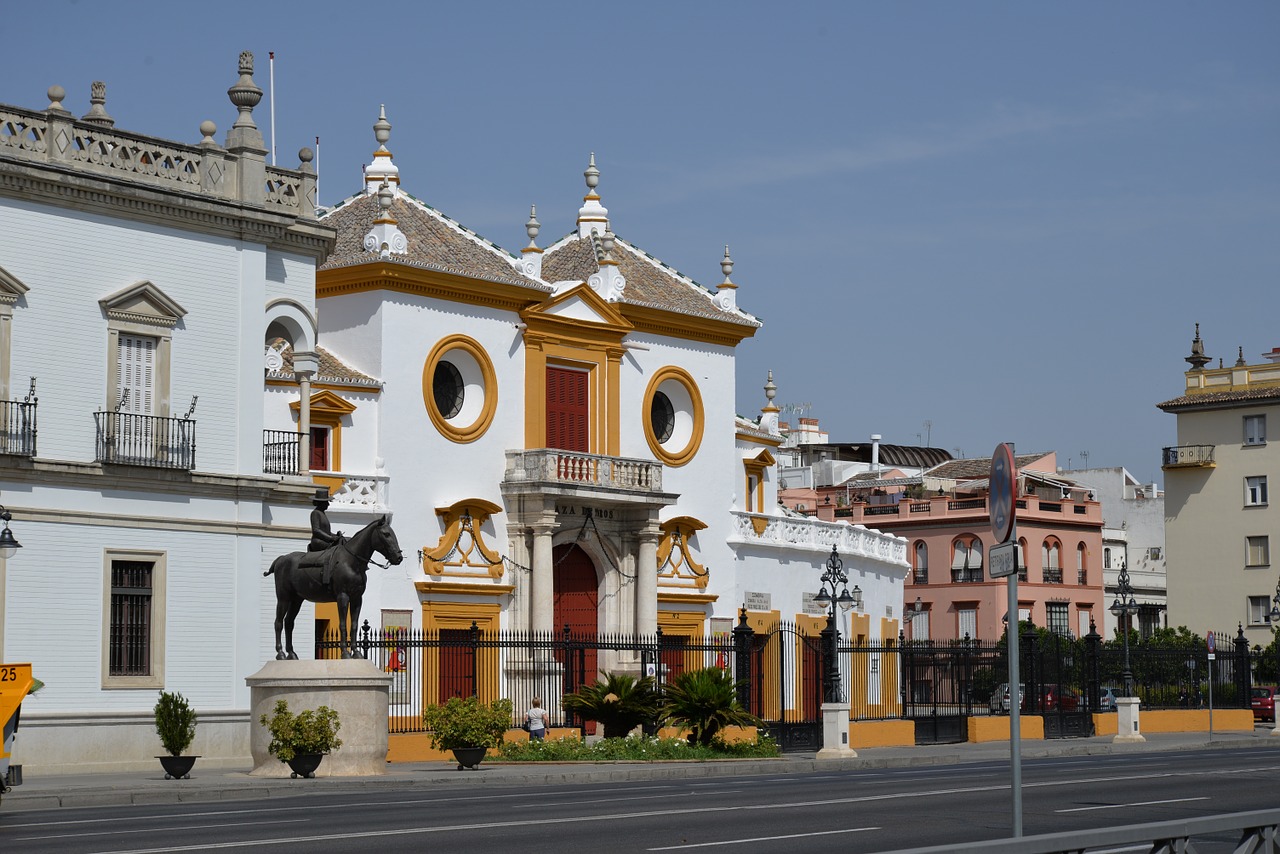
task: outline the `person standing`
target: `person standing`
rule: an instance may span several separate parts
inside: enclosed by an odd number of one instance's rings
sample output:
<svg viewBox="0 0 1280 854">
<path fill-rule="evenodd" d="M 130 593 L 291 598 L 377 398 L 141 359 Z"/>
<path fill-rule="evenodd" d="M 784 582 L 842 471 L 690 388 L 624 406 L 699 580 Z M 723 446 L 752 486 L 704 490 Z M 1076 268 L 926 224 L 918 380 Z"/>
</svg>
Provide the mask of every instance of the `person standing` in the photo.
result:
<svg viewBox="0 0 1280 854">
<path fill-rule="evenodd" d="M 544 741 L 547 729 L 547 713 L 541 706 L 540 698 L 534 697 L 531 702 L 531 707 L 525 712 L 525 720 L 528 725 L 530 740 Z"/>
</svg>

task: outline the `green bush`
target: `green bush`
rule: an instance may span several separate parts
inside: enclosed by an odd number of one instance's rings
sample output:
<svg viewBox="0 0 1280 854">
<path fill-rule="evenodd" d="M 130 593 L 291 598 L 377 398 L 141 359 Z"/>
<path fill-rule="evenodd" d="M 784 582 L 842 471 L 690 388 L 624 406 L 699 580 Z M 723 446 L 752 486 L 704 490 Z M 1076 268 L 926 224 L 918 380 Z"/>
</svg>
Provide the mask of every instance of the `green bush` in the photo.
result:
<svg viewBox="0 0 1280 854">
<path fill-rule="evenodd" d="M 761 726 L 760 720 L 745 709 L 738 700 L 736 687 L 729 673 L 718 668 L 711 667 L 681 673 L 667 686 L 661 711 L 664 719 L 673 724 L 689 729 L 689 742 L 709 747 L 721 729 L 728 726 Z"/>
<path fill-rule="evenodd" d="M 326 754 L 340 747 L 343 742 L 336 736 L 341 726 L 338 713 L 324 704 L 314 710 L 305 710 L 295 715 L 289 709 L 287 701 L 281 699 L 276 702 L 272 716 L 261 715 L 260 724 L 268 728 L 272 738 L 267 751 L 285 763 L 299 755 L 316 754 Z"/>
<path fill-rule="evenodd" d="M 464 698 L 455 697 L 442 704 L 429 706 L 424 710 L 423 718 L 432 746 L 443 751 L 466 747 L 495 747 L 501 744 L 505 733 L 512 725 L 513 704 L 511 700 L 503 698 L 484 704 L 476 696 Z"/>
<path fill-rule="evenodd" d="M 180 756 L 187 750 L 193 741 L 197 722 L 197 715 L 180 693 L 162 691 L 154 708 L 154 718 L 156 731 L 160 738 L 164 750 L 171 756 Z"/>
<path fill-rule="evenodd" d="M 561 702 L 565 710 L 601 724 L 604 738 L 622 738 L 639 725 L 652 724 L 658 715 L 659 698 L 652 679 L 648 677 L 640 678 L 626 674 L 614 673 L 592 685 L 582 687 L 576 692 L 565 696 Z"/>
<path fill-rule="evenodd" d="M 681 738 L 658 738 L 643 736 L 629 736 L 625 738 L 608 738 L 589 744 L 575 738 L 540 741 L 505 742 L 500 747 L 500 758 L 510 761 L 531 762 L 542 761 L 551 762 L 711 760 L 731 758 L 773 758 L 779 755 L 778 744 L 765 735 L 756 742 L 738 742 L 729 745 L 716 738 L 710 746 L 697 745 Z"/>
</svg>

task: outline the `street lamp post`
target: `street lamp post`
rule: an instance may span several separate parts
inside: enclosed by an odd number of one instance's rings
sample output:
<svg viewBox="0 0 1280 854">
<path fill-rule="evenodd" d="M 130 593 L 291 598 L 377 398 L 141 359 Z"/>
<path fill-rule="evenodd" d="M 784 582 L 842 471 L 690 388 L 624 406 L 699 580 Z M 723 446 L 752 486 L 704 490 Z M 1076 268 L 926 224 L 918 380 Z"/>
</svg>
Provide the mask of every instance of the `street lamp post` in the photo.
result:
<svg viewBox="0 0 1280 854">
<path fill-rule="evenodd" d="M 825 703 L 842 703 L 842 695 L 837 658 L 838 631 L 836 622 L 837 606 L 852 606 L 861 599 L 861 590 L 855 585 L 853 595 L 847 588 L 848 577 L 842 568 L 842 562 L 833 544 L 831 555 L 826 563 L 826 570 L 820 578 L 821 588 L 814 601 L 828 608 L 827 627 L 822 631 L 823 645 L 823 695 Z"/>
<path fill-rule="evenodd" d="M 1277 582 L 1276 592 L 1273 598 L 1273 606 L 1269 615 L 1273 630 L 1280 626 L 1280 578 Z M 1276 663 L 1277 669 L 1276 682 L 1280 685 L 1280 631 L 1274 634 L 1275 642 Z M 1280 733 L 1280 716 L 1274 715 L 1274 695 L 1273 697 L 1273 734 Z"/>
<path fill-rule="evenodd" d="M 1129 618 L 1122 627 L 1124 638 L 1124 667 L 1122 677 L 1124 685 L 1124 693 L 1126 697 L 1133 696 L 1132 687 L 1132 675 L 1130 661 L 1129 638 L 1129 628 L 1131 624 L 1132 617 L 1138 613 L 1139 607 L 1134 596 L 1126 566 L 1122 563 L 1117 581 L 1117 597 L 1109 609 L 1111 613 L 1119 620 L 1123 615 Z"/>
</svg>

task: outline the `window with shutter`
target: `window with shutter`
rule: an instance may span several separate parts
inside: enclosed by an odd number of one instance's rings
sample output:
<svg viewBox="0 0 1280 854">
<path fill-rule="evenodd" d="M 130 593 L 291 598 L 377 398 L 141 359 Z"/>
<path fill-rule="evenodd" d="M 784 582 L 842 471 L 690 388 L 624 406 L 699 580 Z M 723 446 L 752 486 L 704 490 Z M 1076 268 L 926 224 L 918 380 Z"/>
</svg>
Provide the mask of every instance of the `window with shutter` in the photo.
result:
<svg viewBox="0 0 1280 854">
<path fill-rule="evenodd" d="M 124 403 L 120 411 L 135 414 L 152 415 L 154 389 L 155 357 L 157 338 L 121 333 L 119 337 L 119 352 L 117 402 L 123 399 Z"/>
<path fill-rule="evenodd" d="M 588 394 L 587 385 L 588 376 L 587 372 L 551 367 L 547 367 L 547 447 L 586 453 L 590 451 Z"/>
<path fill-rule="evenodd" d="M 330 471 L 330 443 L 331 429 L 326 426 L 311 426 L 310 431 L 311 440 L 310 453 L 311 457 L 309 469 L 319 471 Z"/>
</svg>

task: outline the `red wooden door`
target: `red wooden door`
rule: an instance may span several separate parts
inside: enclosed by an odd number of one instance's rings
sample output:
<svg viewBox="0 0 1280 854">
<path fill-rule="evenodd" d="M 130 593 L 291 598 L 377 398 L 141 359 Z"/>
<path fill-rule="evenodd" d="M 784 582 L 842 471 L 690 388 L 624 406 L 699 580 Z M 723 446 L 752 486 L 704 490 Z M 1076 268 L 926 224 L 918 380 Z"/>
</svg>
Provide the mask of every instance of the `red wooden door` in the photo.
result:
<svg viewBox="0 0 1280 854">
<path fill-rule="evenodd" d="M 554 625 L 557 633 L 561 633 L 567 625 L 573 636 L 595 638 L 598 632 L 598 583 L 595 567 L 590 557 L 576 544 L 558 547 L 553 551 L 554 571 Z M 580 674 L 584 684 L 591 684 L 597 680 L 597 653 L 594 643 L 588 643 L 583 651 L 582 670 L 572 675 L 576 685 Z"/>
<path fill-rule="evenodd" d="M 547 402 L 546 447 L 586 453 L 590 451 L 588 427 L 589 423 L 587 372 L 547 367 Z"/>
<path fill-rule="evenodd" d="M 330 437 L 330 429 L 326 427 L 310 427 L 310 470 L 330 471 L 329 441 Z"/>
</svg>

